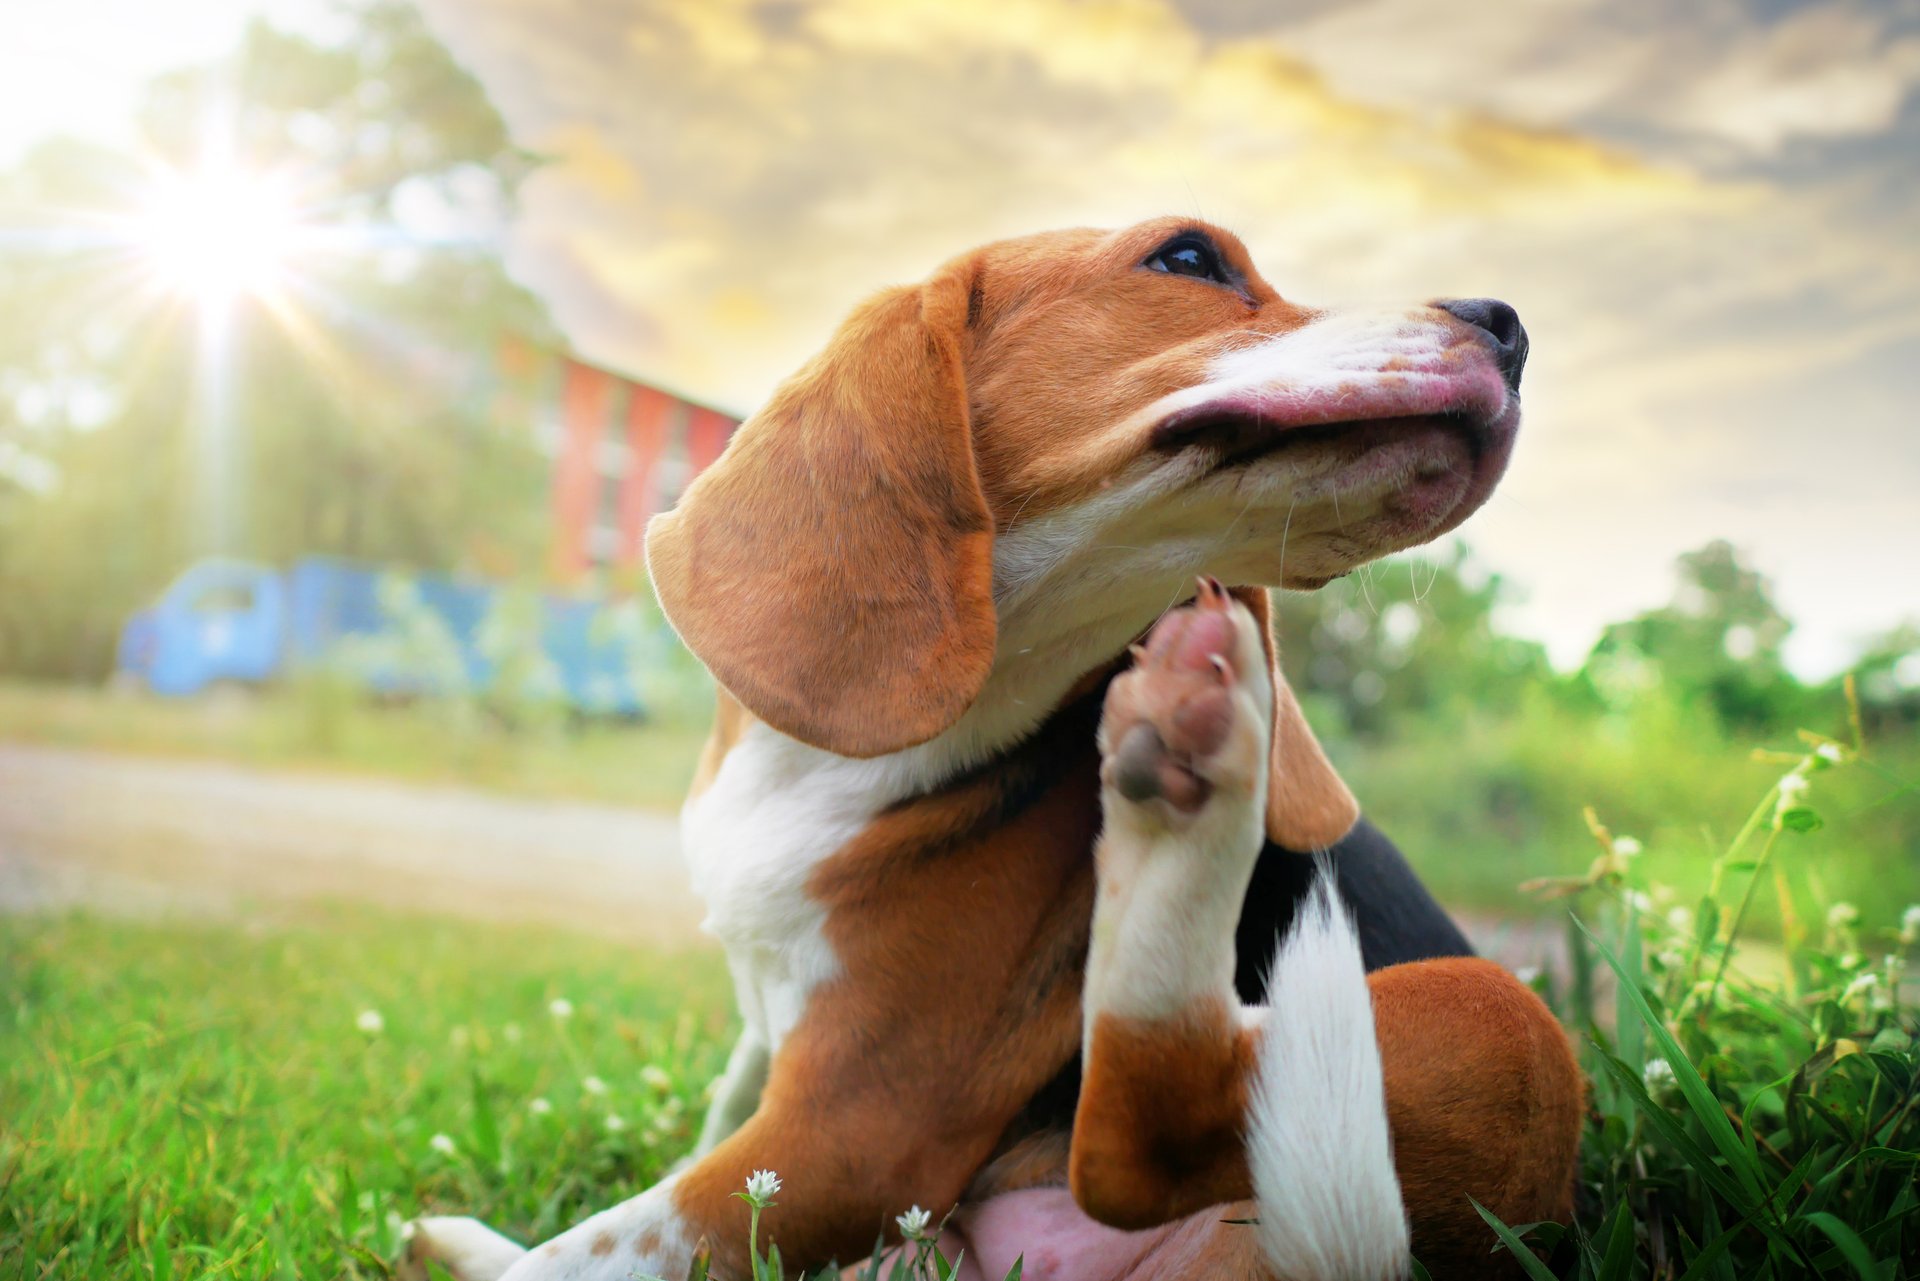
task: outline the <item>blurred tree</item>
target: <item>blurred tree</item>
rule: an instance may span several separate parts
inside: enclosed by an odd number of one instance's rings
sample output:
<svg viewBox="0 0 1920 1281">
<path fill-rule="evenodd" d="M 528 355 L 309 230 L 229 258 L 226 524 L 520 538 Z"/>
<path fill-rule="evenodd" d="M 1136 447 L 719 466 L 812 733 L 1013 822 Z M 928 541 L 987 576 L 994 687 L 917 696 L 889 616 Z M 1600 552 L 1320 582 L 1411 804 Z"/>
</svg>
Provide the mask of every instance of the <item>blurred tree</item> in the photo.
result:
<svg viewBox="0 0 1920 1281">
<path fill-rule="evenodd" d="M 1876 741 L 1920 729 L 1920 623 L 1908 622 L 1868 641 L 1853 670 L 1868 741 Z"/>
<path fill-rule="evenodd" d="M 1606 628 L 1584 667 L 1584 677 L 1605 702 L 1618 703 L 1638 689 L 1660 684 L 1680 704 L 1709 709 L 1725 728 L 1760 731 L 1789 726 L 1804 707 L 1804 691 L 1784 666 L 1781 649 L 1792 625 L 1775 604 L 1767 579 L 1744 563 L 1733 545 L 1719 539 L 1678 558 L 1678 586 L 1671 604 Z"/>
<path fill-rule="evenodd" d="M 1480 569 L 1462 542 L 1447 549 L 1385 561 L 1313 593 L 1275 593 L 1283 667 L 1298 693 L 1314 704 L 1323 733 L 1340 728 L 1325 721 L 1329 711 L 1336 708 L 1348 733 L 1375 737 L 1399 728 L 1413 718 L 1457 720 L 1474 709 L 1514 710 L 1524 680 L 1550 676 L 1543 646 L 1499 633 L 1494 612 L 1512 593 L 1501 576 Z"/>
<path fill-rule="evenodd" d="M 496 111 L 408 4 L 375 0 L 341 10 L 339 38 L 322 42 L 253 24 L 229 64 L 168 75 L 153 83 L 138 120 L 145 145 L 136 157 L 62 139 L 46 142 L 0 179 L 0 296 L 0 500 L 0 670 L 80 677 L 104 671 L 119 623 L 198 552 L 210 450 L 238 500 L 218 551 L 279 563 L 317 551 L 443 570 L 482 558 L 492 570 L 539 565 L 546 470 L 529 427 L 491 413 L 486 376 L 503 333 L 551 336 L 541 304 L 507 277 L 497 257 L 517 186 L 536 160 L 512 144 Z M 228 435 L 209 432 L 209 390 L 195 379 L 209 357 L 207 327 L 189 298 L 159 296 L 129 234 L 159 172 L 191 172 L 201 163 L 211 128 L 223 131 L 237 169 L 284 179 L 306 230 L 285 289 L 232 301 L 220 378 Z"/>
</svg>

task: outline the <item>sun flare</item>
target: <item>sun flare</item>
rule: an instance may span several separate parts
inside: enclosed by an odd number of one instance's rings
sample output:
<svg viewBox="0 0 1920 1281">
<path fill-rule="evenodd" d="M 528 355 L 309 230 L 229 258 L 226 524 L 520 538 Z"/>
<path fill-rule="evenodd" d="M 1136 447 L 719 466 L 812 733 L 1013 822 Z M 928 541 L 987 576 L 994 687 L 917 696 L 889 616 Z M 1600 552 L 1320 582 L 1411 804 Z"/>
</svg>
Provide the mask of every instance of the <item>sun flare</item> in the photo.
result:
<svg viewBox="0 0 1920 1281">
<path fill-rule="evenodd" d="M 296 214 L 284 185 L 273 179 L 223 167 L 170 175 L 159 182 L 146 202 L 140 221 L 140 244 L 159 284 L 168 289 L 210 303 L 268 291 L 281 281 L 297 232 Z"/>
</svg>

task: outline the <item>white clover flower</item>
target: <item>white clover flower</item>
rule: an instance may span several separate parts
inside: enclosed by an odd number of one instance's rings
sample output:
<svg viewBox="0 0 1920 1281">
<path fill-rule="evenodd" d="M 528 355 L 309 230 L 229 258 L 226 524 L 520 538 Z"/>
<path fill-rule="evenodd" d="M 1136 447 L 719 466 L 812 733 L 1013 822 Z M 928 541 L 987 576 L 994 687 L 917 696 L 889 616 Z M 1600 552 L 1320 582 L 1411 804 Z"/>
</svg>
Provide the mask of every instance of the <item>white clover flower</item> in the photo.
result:
<svg viewBox="0 0 1920 1281">
<path fill-rule="evenodd" d="M 1670 929 L 1679 934 L 1689 935 L 1693 932 L 1695 921 L 1693 912 L 1685 906 L 1675 906 L 1666 913 L 1666 922 Z"/>
<path fill-rule="evenodd" d="M 1797 772 L 1790 772 L 1779 780 L 1777 787 L 1782 807 L 1789 805 L 1796 798 L 1807 790 L 1809 783 L 1805 776 Z"/>
<path fill-rule="evenodd" d="M 531 1114 L 537 1116 L 544 1116 L 550 1114 L 553 1109 L 551 1102 L 544 1097 L 536 1097 L 528 1102 L 528 1109 Z"/>
<path fill-rule="evenodd" d="M 931 1218 L 931 1213 L 915 1204 L 906 1212 L 895 1217 L 904 1240 L 911 1242 L 924 1241 Z"/>
<path fill-rule="evenodd" d="M 1631 836 L 1621 836 L 1614 838 L 1611 844 L 1612 853 L 1616 856 L 1625 859 L 1631 859 L 1642 853 L 1644 847 L 1639 840 Z"/>
<path fill-rule="evenodd" d="M 1677 1080 L 1670 1064 L 1665 1058 L 1656 1057 L 1648 1060 L 1643 1068 L 1643 1081 L 1649 1093 L 1656 1095 L 1674 1086 Z"/>
<path fill-rule="evenodd" d="M 1856 906 L 1846 901 L 1836 901 L 1829 908 L 1826 915 L 1827 927 L 1831 930 L 1839 930 L 1850 929 L 1859 921 L 1859 912 Z"/>
<path fill-rule="evenodd" d="M 549 1011 L 553 1018 L 563 1021 L 571 1018 L 574 1012 L 574 1007 L 571 1001 L 563 997 L 553 999 L 549 1003 Z"/>
<path fill-rule="evenodd" d="M 604 1120 L 605 1129 L 611 1133 L 619 1133 L 627 1129 L 627 1124 L 623 1117 L 616 1114 L 608 1114 Z"/>
<path fill-rule="evenodd" d="M 765 1208 L 781 1188 L 781 1180 L 773 1170 L 756 1170 L 746 1181 L 745 1189 L 748 1202 L 758 1208 Z"/>
<path fill-rule="evenodd" d="M 361 1032 L 369 1036 L 379 1036 L 384 1030 L 384 1018 L 377 1009 L 367 1009 L 360 1012 L 356 1019 L 356 1025 Z"/>
<path fill-rule="evenodd" d="M 504 1040 L 511 1044 L 517 1044 L 522 1040 L 523 1030 L 518 1022 L 508 1022 L 502 1026 L 502 1035 Z"/>
<path fill-rule="evenodd" d="M 608 1093 L 609 1088 L 606 1082 L 596 1075 L 590 1075 L 582 1079 L 581 1086 L 589 1095 L 602 1096 Z"/>
<path fill-rule="evenodd" d="M 665 1093 L 672 1088 L 672 1078 L 666 1071 L 654 1064 L 646 1064 L 639 1073 L 640 1079 L 644 1085 L 658 1092 Z"/>
<path fill-rule="evenodd" d="M 436 1133 L 429 1139 L 429 1147 L 434 1151 L 442 1155 L 451 1157 L 457 1152 L 455 1141 L 448 1135 L 444 1133 Z"/>
<path fill-rule="evenodd" d="M 1902 915 L 1899 937 L 1901 943 L 1910 946 L 1920 941 L 1920 903 L 1907 906 Z"/>
<path fill-rule="evenodd" d="M 1843 750 L 1835 743 L 1823 743 L 1816 748 L 1815 753 L 1818 757 L 1830 763 L 1839 763 L 1843 758 Z"/>
</svg>

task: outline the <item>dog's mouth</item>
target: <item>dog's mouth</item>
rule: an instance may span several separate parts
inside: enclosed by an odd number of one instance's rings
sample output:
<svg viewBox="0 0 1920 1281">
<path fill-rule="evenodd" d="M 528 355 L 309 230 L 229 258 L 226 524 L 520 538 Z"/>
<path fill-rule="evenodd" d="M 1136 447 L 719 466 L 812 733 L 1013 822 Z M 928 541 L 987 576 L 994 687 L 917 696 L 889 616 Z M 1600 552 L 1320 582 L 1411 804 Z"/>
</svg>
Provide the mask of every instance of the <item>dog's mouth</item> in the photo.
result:
<svg viewBox="0 0 1920 1281">
<path fill-rule="evenodd" d="M 1299 479 L 1309 489 L 1344 499 L 1350 494 L 1376 494 L 1406 538 L 1421 542 L 1455 527 L 1487 500 L 1503 474 L 1516 438 L 1520 418 L 1519 399 L 1496 379 L 1469 377 L 1424 380 L 1415 388 L 1391 379 L 1386 386 L 1321 389 L 1305 394 L 1293 389 L 1240 389 L 1174 410 L 1151 427 L 1148 447 L 1161 453 L 1205 452 L 1209 473 L 1251 468 L 1281 457 L 1297 456 Z"/>
</svg>

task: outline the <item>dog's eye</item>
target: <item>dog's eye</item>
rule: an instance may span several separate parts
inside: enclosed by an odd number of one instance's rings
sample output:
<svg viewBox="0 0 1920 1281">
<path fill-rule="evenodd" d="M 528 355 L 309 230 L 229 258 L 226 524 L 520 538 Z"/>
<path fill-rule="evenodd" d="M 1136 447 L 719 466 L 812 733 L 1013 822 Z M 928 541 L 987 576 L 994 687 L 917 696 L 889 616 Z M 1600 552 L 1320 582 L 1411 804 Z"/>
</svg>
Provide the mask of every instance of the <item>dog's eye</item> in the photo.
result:
<svg viewBox="0 0 1920 1281">
<path fill-rule="evenodd" d="M 1143 262 L 1146 268 L 1171 274 L 1196 277 L 1224 284 L 1228 282 L 1217 251 L 1206 241 L 1194 236 L 1184 236 L 1176 239 L 1158 249 Z"/>
</svg>

